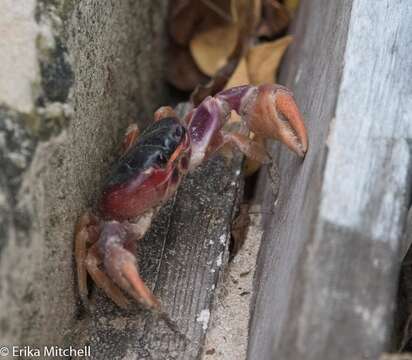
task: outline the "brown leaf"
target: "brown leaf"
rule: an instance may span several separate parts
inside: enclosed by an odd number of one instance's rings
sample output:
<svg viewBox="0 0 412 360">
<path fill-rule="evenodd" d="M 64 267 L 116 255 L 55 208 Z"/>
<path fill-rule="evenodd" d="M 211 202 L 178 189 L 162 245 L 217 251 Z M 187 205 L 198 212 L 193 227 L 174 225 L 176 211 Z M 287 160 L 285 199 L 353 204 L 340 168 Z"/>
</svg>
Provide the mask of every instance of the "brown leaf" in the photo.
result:
<svg viewBox="0 0 412 360">
<path fill-rule="evenodd" d="M 205 85 L 199 85 L 194 91 L 191 96 L 191 100 L 196 106 L 208 96 L 214 96 L 215 94 L 223 89 L 232 76 L 233 72 L 237 69 L 240 60 L 247 49 L 250 37 L 250 33 L 246 25 L 239 31 L 238 40 L 235 48 L 231 54 L 226 65 L 215 74 L 210 82 Z M 237 10 L 237 19 L 239 19 L 241 12 Z M 256 0 L 253 2 L 249 2 L 250 6 L 255 5 Z M 240 71 L 241 71 L 242 66 L 241 64 Z"/>
<path fill-rule="evenodd" d="M 282 57 L 288 46 L 292 42 L 293 38 L 292 36 L 286 36 L 278 40 L 261 44 L 254 47 L 249 50 L 247 57 L 249 76 L 252 84 L 257 85 L 275 81 L 275 76 Z"/>
<path fill-rule="evenodd" d="M 242 58 L 239 62 L 235 70 L 228 81 L 225 86 L 225 89 L 241 85 L 250 84 L 246 60 L 245 58 Z"/>
<path fill-rule="evenodd" d="M 233 21 L 230 13 L 231 5 L 231 0 L 175 0 L 170 2 L 168 17 L 168 31 L 174 41 L 181 46 L 187 46 L 194 34 L 211 28 L 217 26 L 221 26 Z"/>
<path fill-rule="evenodd" d="M 169 46 L 169 63 L 167 69 L 167 79 L 172 85 L 181 90 L 186 91 L 192 91 L 199 83 L 206 82 L 208 78 L 199 70 L 190 54 L 189 49 L 174 45 Z"/>
<path fill-rule="evenodd" d="M 260 22 L 262 13 L 262 0 L 253 0 L 253 2 L 251 6 L 252 21 L 251 22 L 251 32 L 257 27 Z"/>
<path fill-rule="evenodd" d="M 200 0 L 203 4 L 210 12 L 214 13 L 215 17 L 219 18 L 219 17 L 224 21 L 228 23 L 230 23 L 234 22 L 233 6 L 232 3 L 237 0 Z"/>
<path fill-rule="evenodd" d="M 263 36 L 269 38 L 273 38 L 278 34 L 286 29 L 290 22 L 290 14 L 287 8 L 282 4 L 278 1 L 274 0 L 263 0 L 263 8 L 262 6 L 263 13 L 262 20 L 257 30 L 257 36 Z"/>
<path fill-rule="evenodd" d="M 199 84 L 195 89 L 191 95 L 191 101 L 196 107 L 208 96 L 213 96 L 224 88 L 225 85 L 236 68 L 238 60 L 234 58 L 227 63 L 224 67 L 220 69 L 212 79 L 206 84 Z"/>
<path fill-rule="evenodd" d="M 255 29 L 258 25 L 260 21 L 261 17 L 261 12 L 262 5 L 261 0 L 232 0 L 232 11 L 234 22 L 238 25 L 240 32 L 244 32 L 247 37 L 251 37 L 253 34 Z"/>
<path fill-rule="evenodd" d="M 204 85 L 198 85 L 191 95 L 191 99 L 192 103 L 196 106 L 208 96 L 214 96 L 215 94 L 223 89 L 237 67 L 239 60 L 243 55 L 246 42 L 241 36 L 233 52 L 230 56 L 226 65 L 220 69 L 208 83 Z"/>
<path fill-rule="evenodd" d="M 234 24 L 225 26 L 212 28 L 208 30 L 195 35 L 190 42 L 190 49 L 193 57 L 200 70 L 207 75 L 212 76 L 221 68 L 226 65 L 230 56 L 236 47 L 238 40 L 238 27 Z"/>
<path fill-rule="evenodd" d="M 202 5 L 199 1 L 183 0 L 176 0 L 170 3 L 169 8 L 168 27 L 169 33 L 175 42 L 181 46 L 188 45 L 193 33 L 201 18 L 201 11 Z"/>
<path fill-rule="evenodd" d="M 225 89 L 231 88 L 237 86 L 243 85 L 250 84 L 246 60 L 245 58 L 242 58 L 239 62 L 235 70 L 229 80 L 225 85 Z M 240 122 L 240 116 L 232 110 L 230 118 L 229 123 L 236 122 Z"/>
<path fill-rule="evenodd" d="M 252 175 L 261 168 L 262 164 L 261 162 L 255 160 L 250 158 L 246 158 L 243 165 L 243 172 L 245 176 L 250 176 Z M 265 140 L 261 137 L 254 135 L 256 134 L 252 134 L 251 138 L 259 144 L 264 148 L 265 146 Z"/>
<path fill-rule="evenodd" d="M 291 14 L 295 14 L 294 13 L 297 9 L 299 5 L 299 0 L 284 0 L 285 5 L 288 10 Z"/>
</svg>

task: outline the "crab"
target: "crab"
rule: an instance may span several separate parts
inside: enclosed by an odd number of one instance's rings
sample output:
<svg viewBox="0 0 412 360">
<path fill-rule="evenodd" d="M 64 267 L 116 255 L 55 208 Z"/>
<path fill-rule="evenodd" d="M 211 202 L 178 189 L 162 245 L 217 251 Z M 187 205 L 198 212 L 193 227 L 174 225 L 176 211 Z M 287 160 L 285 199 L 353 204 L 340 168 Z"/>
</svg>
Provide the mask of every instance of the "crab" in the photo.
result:
<svg viewBox="0 0 412 360">
<path fill-rule="evenodd" d="M 75 230 L 75 256 L 77 271 L 79 295 L 82 301 L 87 303 L 88 297 L 87 279 L 89 274 L 98 287 L 102 289 L 112 301 L 122 308 L 126 308 L 132 298 L 145 307 L 154 310 L 160 310 L 161 306 L 160 302 L 146 285 L 139 274 L 138 262 L 135 255 L 137 241 L 143 238 L 160 206 L 173 195 L 186 174 L 200 165 L 225 146 L 237 149 L 248 157 L 264 163 L 269 161 L 269 156 L 263 145 L 250 138 L 250 132 L 266 139 L 279 140 L 300 157 L 304 157 L 308 147 L 308 142 L 304 122 L 290 90 L 277 84 L 267 84 L 258 86 L 244 85 L 225 90 L 212 97 L 210 96 L 188 113 L 183 121 L 179 120 L 171 107 L 162 107 L 154 113 L 154 122 L 140 134 L 137 125 L 132 125 L 127 131 L 123 141 L 121 158 L 115 163 L 103 189 L 98 205 L 98 213 L 86 212 L 80 219 Z M 241 122 L 239 127 L 228 126 L 228 121 L 232 110 L 240 115 Z"/>
</svg>

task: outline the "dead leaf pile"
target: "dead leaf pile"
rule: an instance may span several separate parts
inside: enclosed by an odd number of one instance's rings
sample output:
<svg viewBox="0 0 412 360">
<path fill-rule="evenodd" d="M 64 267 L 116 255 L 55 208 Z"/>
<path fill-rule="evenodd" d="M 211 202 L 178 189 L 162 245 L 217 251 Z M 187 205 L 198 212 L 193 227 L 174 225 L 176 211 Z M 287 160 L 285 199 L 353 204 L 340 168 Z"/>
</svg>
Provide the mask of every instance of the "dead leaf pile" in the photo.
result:
<svg viewBox="0 0 412 360">
<path fill-rule="evenodd" d="M 192 92 L 191 97 L 192 102 L 197 106 L 206 96 L 212 96 L 223 89 L 235 86 L 247 84 L 257 85 L 276 81 L 275 76 L 283 55 L 292 40 L 291 36 L 282 36 L 290 23 L 291 17 L 297 5 L 297 0 L 176 0 L 170 3 L 168 26 L 168 31 L 171 38 L 169 52 L 168 81 L 180 90 Z M 248 173 L 253 173 L 260 165 L 252 162 L 246 165 Z M 232 123 L 238 120 L 237 116 L 232 116 Z"/>
<path fill-rule="evenodd" d="M 171 38 L 168 80 L 178 89 L 186 91 L 193 91 L 199 84 L 203 84 L 220 73 L 226 77 L 226 83 L 218 91 L 225 87 L 248 83 L 257 84 L 273 80 L 281 58 L 292 38 L 288 36 L 276 40 L 285 30 L 290 23 L 291 15 L 297 4 L 297 0 L 287 0 L 283 2 L 276 0 L 180 0 L 171 2 L 168 23 L 168 30 Z M 224 71 L 228 64 L 233 65 Z M 236 65 L 230 64 L 233 59 Z"/>
</svg>

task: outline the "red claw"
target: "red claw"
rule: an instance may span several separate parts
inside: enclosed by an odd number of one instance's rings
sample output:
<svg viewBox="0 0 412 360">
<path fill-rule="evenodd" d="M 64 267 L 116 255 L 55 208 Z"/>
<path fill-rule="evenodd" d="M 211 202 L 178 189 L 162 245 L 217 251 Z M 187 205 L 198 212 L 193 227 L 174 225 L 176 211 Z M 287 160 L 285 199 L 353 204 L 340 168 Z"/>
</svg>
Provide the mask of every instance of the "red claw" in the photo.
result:
<svg viewBox="0 0 412 360">
<path fill-rule="evenodd" d="M 105 224 L 102 231 L 101 240 L 105 245 L 103 255 L 104 266 L 111 279 L 137 301 L 148 308 L 155 309 L 160 309 L 160 302 L 146 286 L 139 274 L 138 267 L 135 256 L 130 250 L 126 248 L 128 245 L 128 241 L 132 240 L 135 234 L 118 222 L 112 221 Z M 134 245 L 131 249 L 134 250 Z"/>
<path fill-rule="evenodd" d="M 245 116 L 244 116 L 250 130 L 263 137 L 276 139 L 281 141 L 300 157 L 304 157 L 307 150 L 308 144 L 307 135 L 302 116 L 294 100 L 291 92 L 286 88 L 274 85 L 264 85 L 257 88 L 257 93 L 250 101 L 251 103 L 246 105 L 247 107 Z"/>
</svg>

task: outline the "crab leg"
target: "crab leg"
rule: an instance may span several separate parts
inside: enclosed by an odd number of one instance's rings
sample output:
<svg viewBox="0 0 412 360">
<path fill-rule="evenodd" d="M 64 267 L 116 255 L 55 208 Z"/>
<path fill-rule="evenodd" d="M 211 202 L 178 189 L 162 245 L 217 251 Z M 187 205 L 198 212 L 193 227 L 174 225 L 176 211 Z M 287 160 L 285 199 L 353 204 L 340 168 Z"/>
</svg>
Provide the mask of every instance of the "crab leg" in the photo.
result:
<svg viewBox="0 0 412 360">
<path fill-rule="evenodd" d="M 88 245 L 95 243 L 98 239 L 98 225 L 99 221 L 96 217 L 88 212 L 86 212 L 80 219 L 76 226 L 75 233 L 75 252 L 76 266 L 78 282 L 79 294 L 83 302 L 86 302 L 88 293 L 87 284 L 87 265 L 86 267 L 87 249 Z"/>
<path fill-rule="evenodd" d="M 153 294 L 146 286 L 138 271 L 138 266 L 134 255 L 123 247 L 114 245 L 107 248 L 105 259 L 105 268 L 110 275 L 117 284 L 131 295 L 135 300 L 149 308 L 160 309 L 160 303 Z M 109 293 L 107 294 L 112 298 L 113 298 Z"/>
<path fill-rule="evenodd" d="M 151 218 L 152 214 L 148 214 L 147 219 L 143 216 L 138 223 L 125 227 L 123 224 L 116 221 L 112 221 L 105 223 L 98 243 L 100 251 L 104 259 L 104 267 L 111 279 L 140 303 L 152 309 L 160 309 L 160 303 L 149 289 L 147 288 L 139 274 L 137 262 L 134 254 L 127 249 L 133 242 L 141 238 L 145 233 L 150 225 Z M 105 289 L 106 293 L 113 299 L 116 297 L 110 289 Z"/>
<path fill-rule="evenodd" d="M 228 133 L 224 135 L 224 143 L 228 143 L 238 148 L 247 158 L 252 159 L 260 163 L 265 164 L 270 162 L 270 157 L 263 145 L 255 141 L 244 135 L 237 133 Z"/>
<path fill-rule="evenodd" d="M 222 141 L 221 137 L 224 135 L 219 131 L 229 118 L 230 114 L 230 108 L 215 97 L 208 97 L 195 109 L 189 113 L 185 121 L 188 125 L 188 133 L 190 138 L 191 148 L 191 155 L 189 169 L 192 170 L 203 162 L 215 148 L 220 148 Z"/>
<path fill-rule="evenodd" d="M 308 145 L 307 136 L 302 116 L 299 111 L 291 93 L 288 89 L 279 85 L 268 84 L 257 86 L 244 85 L 226 90 L 219 93 L 214 97 L 208 97 L 195 109 L 188 115 L 186 121 L 191 142 L 192 154 L 190 164 L 190 170 L 195 167 L 226 143 L 232 144 L 249 157 L 262 162 L 267 162 L 268 158 L 267 154 L 261 145 L 241 133 L 235 132 L 228 132 L 222 129 L 229 118 L 232 110 L 236 111 L 241 117 L 243 123 L 247 129 L 264 139 L 273 139 L 280 140 L 299 156 L 304 158 Z"/>
<path fill-rule="evenodd" d="M 99 269 L 99 265 L 102 263 L 97 246 L 99 244 L 95 243 L 89 250 L 87 255 L 86 262 L 87 270 L 90 275 L 97 286 L 104 290 L 108 297 L 120 307 L 125 308 L 128 306 L 129 302 L 125 297 L 117 286 L 113 282 L 104 272 Z"/>
<path fill-rule="evenodd" d="M 137 124 L 131 124 L 127 129 L 125 134 L 121 148 L 121 155 L 125 155 L 132 147 L 136 142 L 137 141 L 140 134 L 140 131 Z"/>
</svg>

